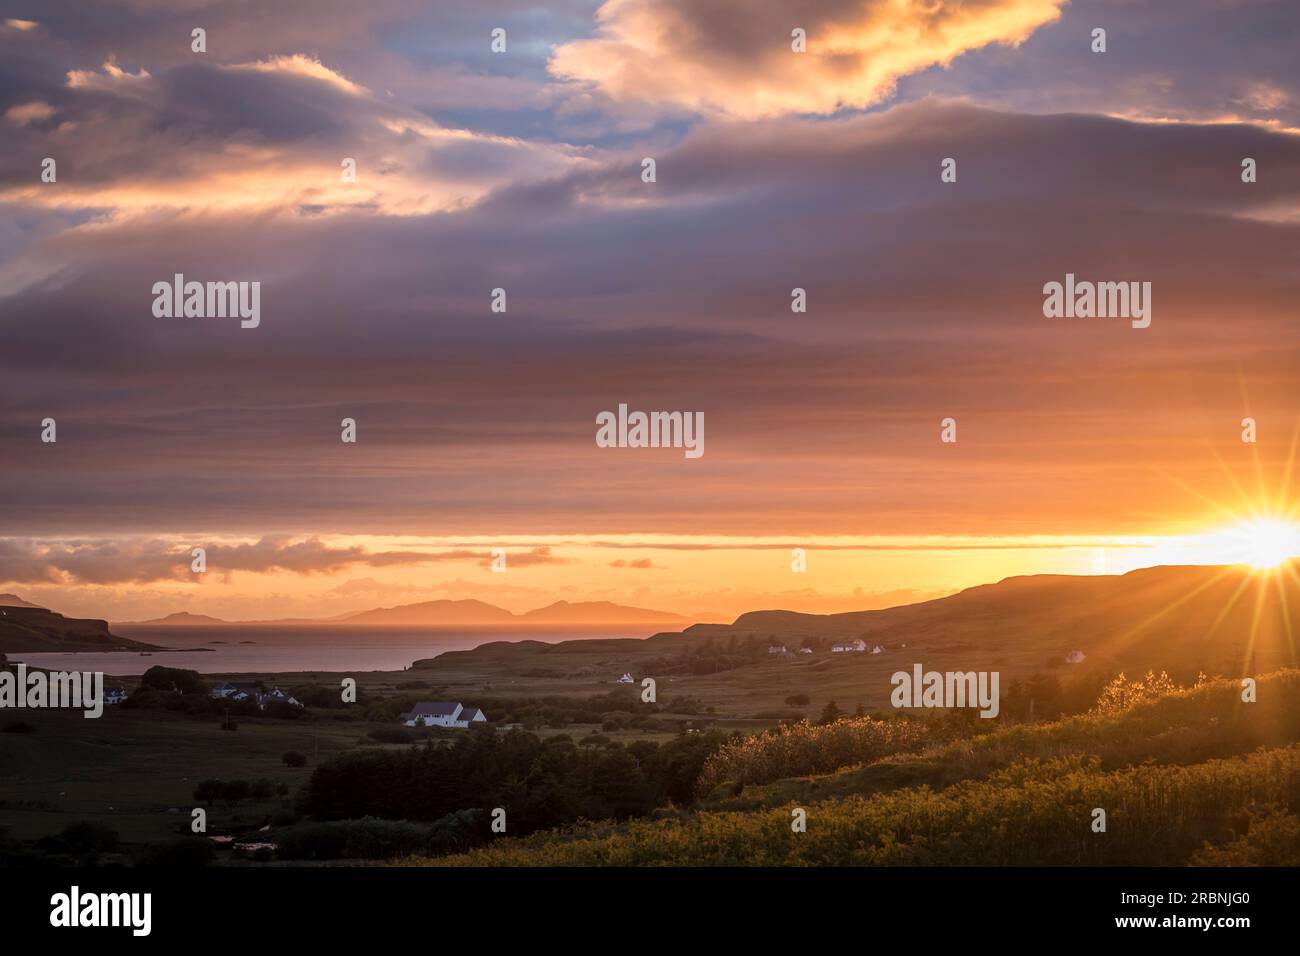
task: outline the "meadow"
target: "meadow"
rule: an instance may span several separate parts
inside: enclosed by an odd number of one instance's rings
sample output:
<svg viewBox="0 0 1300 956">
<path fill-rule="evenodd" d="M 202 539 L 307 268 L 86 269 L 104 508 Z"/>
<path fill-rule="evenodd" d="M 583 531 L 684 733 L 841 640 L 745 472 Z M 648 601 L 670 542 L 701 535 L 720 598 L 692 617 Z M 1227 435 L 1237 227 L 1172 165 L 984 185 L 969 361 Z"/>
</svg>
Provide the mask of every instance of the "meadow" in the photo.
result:
<svg viewBox="0 0 1300 956">
<path fill-rule="evenodd" d="M 409 858 L 410 865 L 582 865 L 1167 865 L 1253 863 L 1300 864 L 1295 814 L 1300 804 L 1300 672 L 1289 668 L 1260 678 L 1257 703 L 1245 703 L 1238 681 L 1211 680 L 1124 708 L 1035 724 L 1007 726 L 913 751 L 880 755 L 881 736 L 872 729 L 855 767 L 769 783 L 753 792 L 743 781 L 766 775 L 754 769 L 814 760 L 822 745 L 841 740 L 847 731 L 833 726 L 754 737 L 716 755 L 700 781 L 709 792 L 747 800 L 748 808 L 677 810 L 655 819 L 567 828 L 520 839 L 505 838 L 466 853 L 437 858 Z M 792 826 L 796 809 L 806 812 L 806 832 Z M 1105 810 L 1105 830 L 1095 829 L 1097 809 Z"/>
</svg>

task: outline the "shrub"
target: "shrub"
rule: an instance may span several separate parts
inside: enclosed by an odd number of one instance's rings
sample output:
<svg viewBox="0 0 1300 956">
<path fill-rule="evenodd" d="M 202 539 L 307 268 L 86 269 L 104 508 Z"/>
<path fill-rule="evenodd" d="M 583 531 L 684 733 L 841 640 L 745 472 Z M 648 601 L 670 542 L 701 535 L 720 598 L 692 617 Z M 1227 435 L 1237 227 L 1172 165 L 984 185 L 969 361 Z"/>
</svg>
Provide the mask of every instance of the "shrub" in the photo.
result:
<svg viewBox="0 0 1300 956">
<path fill-rule="evenodd" d="M 836 721 L 831 724 L 817 726 L 804 722 L 782 727 L 775 731 L 740 739 L 724 745 L 705 763 L 696 790 L 702 796 L 727 781 L 743 784 L 766 783 L 786 777 L 829 772 L 845 767 L 862 764 L 892 754 L 918 750 L 926 743 L 926 731 L 921 723 L 909 720 L 877 720 L 868 717 Z"/>
<path fill-rule="evenodd" d="M 488 829 L 483 810 L 461 810 L 429 823 L 385 820 L 371 817 L 335 822 L 301 824 L 276 832 L 280 858 L 321 860 L 340 859 L 386 859 L 418 853 L 437 855 L 469 849 L 487 837 Z"/>
<path fill-rule="evenodd" d="M 290 751 L 282 754 L 282 761 L 285 766 L 293 768 L 299 768 L 305 766 L 307 761 L 305 755 L 296 751 Z"/>
<path fill-rule="evenodd" d="M 1148 671 L 1144 679 L 1130 682 L 1122 672 L 1104 687 L 1091 713 L 1100 714 L 1110 714 L 1119 713 L 1141 704 L 1150 702 L 1187 689 L 1175 683 L 1164 670 L 1157 677 L 1152 671 Z M 1206 682 L 1205 674 L 1200 674 L 1194 687 L 1202 686 Z"/>
<path fill-rule="evenodd" d="M 1191 766 L 1140 766 L 1102 774 L 1094 757 L 1020 762 L 981 781 L 965 781 L 939 793 L 924 787 L 818 803 L 810 813 L 818 825 L 798 834 L 791 831 L 789 806 L 752 812 L 703 812 L 654 821 L 638 820 L 619 827 L 496 841 L 462 855 L 415 863 L 461 867 L 491 865 L 694 865 L 1137 866 L 1174 866 L 1205 857 L 1204 842 L 1225 843 L 1236 859 L 1249 852 L 1237 838 L 1243 811 L 1272 805 L 1289 810 L 1291 818 L 1300 807 L 1300 744 Z M 1271 840 L 1294 840 L 1290 821 L 1277 818 L 1256 839 L 1261 853 Z M 1107 838 L 1099 840 L 1090 830 L 1092 807 L 1110 807 Z"/>
</svg>

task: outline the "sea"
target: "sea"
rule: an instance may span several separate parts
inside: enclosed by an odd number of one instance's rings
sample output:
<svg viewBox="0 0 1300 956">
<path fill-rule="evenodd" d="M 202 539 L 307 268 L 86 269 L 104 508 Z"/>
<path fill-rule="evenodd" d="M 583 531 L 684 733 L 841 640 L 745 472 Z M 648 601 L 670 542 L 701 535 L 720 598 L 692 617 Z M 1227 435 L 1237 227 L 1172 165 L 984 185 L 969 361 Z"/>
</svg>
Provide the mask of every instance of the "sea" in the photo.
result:
<svg viewBox="0 0 1300 956">
<path fill-rule="evenodd" d="M 402 671 L 418 660 L 432 658 L 444 652 L 466 650 L 495 641 L 540 641 L 550 643 L 579 639 L 618 638 L 645 638 L 665 628 L 651 624 L 610 627 L 566 626 L 518 628 L 361 628 L 294 626 L 263 627 L 223 626 L 199 627 L 113 626 L 114 635 L 168 648 L 150 653 L 111 651 L 91 652 L 9 653 L 9 660 L 56 671 L 89 670 L 124 677 L 138 676 L 154 665 L 191 669 L 206 674 Z"/>
</svg>

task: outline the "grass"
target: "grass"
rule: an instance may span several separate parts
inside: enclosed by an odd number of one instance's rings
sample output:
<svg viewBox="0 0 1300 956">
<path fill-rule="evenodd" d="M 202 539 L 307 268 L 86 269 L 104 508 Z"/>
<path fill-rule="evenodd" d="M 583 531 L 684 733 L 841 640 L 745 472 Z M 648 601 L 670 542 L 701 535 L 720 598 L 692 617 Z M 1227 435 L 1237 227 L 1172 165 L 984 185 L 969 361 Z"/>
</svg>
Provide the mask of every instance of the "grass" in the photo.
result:
<svg viewBox="0 0 1300 956">
<path fill-rule="evenodd" d="M 23 719 L 35 727 L 35 733 L 0 735 L 0 827 L 9 827 L 11 838 L 28 839 L 56 833 L 69 823 L 82 819 L 100 821 L 119 831 L 124 841 L 135 843 L 157 842 L 175 836 L 179 825 L 188 832 L 189 812 L 196 804 L 191 793 L 201 779 L 265 779 L 297 789 L 308 778 L 316 762 L 357 746 L 374 724 L 300 720 L 241 719 L 235 732 L 221 730 L 218 719 L 195 719 L 157 711 L 131 711 L 113 707 L 99 719 L 89 720 L 74 712 L 26 711 Z M 258 804 L 248 800 L 233 808 L 220 803 L 209 809 L 209 831 L 262 818 L 280 808 L 279 798 Z M 280 757 L 291 749 L 307 755 L 307 767 L 285 767 Z"/>
<path fill-rule="evenodd" d="M 999 728 L 991 733 L 877 759 L 879 741 L 871 737 L 860 767 L 821 776 L 784 779 L 743 794 L 750 804 L 666 815 L 663 819 L 579 827 L 518 840 L 505 838 L 470 853 L 435 859 L 412 858 L 411 865 L 1180 865 L 1191 863 L 1300 863 L 1300 847 L 1294 837 L 1300 789 L 1300 671 L 1288 670 L 1259 678 L 1257 703 L 1242 703 L 1237 682 L 1217 680 L 1115 713 L 1074 717 L 1050 723 Z M 790 734 L 748 741 L 747 750 L 789 750 Z M 793 808 L 807 812 L 807 832 L 791 830 Z M 1106 832 L 1091 829 L 1096 807 L 1106 811 Z M 730 767 L 745 772 L 756 757 L 751 754 Z M 799 745 L 815 746 L 821 734 L 806 734 Z M 735 788 L 738 781 L 723 781 L 716 789 Z"/>
</svg>

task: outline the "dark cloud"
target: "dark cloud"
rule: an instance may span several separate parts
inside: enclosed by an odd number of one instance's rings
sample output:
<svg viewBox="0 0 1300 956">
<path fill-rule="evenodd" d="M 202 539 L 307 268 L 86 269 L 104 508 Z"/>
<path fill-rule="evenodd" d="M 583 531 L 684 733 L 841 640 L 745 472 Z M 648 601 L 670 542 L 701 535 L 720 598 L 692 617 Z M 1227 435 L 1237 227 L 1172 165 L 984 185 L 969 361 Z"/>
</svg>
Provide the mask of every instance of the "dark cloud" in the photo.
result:
<svg viewBox="0 0 1300 956">
<path fill-rule="evenodd" d="M 268 536 L 252 542 L 229 544 L 198 542 L 193 546 L 160 539 L 138 539 L 51 541 L 12 538 L 0 539 L 0 581 L 20 583 L 60 583 L 99 585 L 197 579 L 191 567 L 193 547 L 204 547 L 207 572 L 224 577 L 237 572 L 289 572 L 304 575 L 335 572 L 356 566 L 383 567 L 477 560 L 482 552 L 463 550 L 435 552 L 401 551 L 370 552 L 360 546 L 332 547 L 316 538 L 294 540 L 284 537 Z M 529 555 L 521 555 L 519 559 L 528 564 Z"/>
<path fill-rule="evenodd" d="M 1289 434 L 1294 405 L 1297 197 L 1300 192 L 1300 140 L 1247 125 L 1142 124 L 1089 115 L 1017 115 L 934 99 L 853 117 L 700 124 L 680 140 L 661 131 L 618 153 L 559 145 L 546 122 L 523 138 L 454 131 L 388 93 L 393 64 L 427 41 L 395 35 L 426 12 L 419 4 L 289 4 L 238 15 L 226 6 L 93 8 L 78 25 L 68 4 L 51 4 L 36 36 L 0 37 L 0 113 L 45 103 L 0 122 L 13 147 L 0 153 L 0 189 L 10 190 L 0 237 L 0 526 L 13 535 L 165 534 L 193 526 L 237 534 L 424 533 L 750 530 L 761 513 L 768 533 L 970 530 L 993 514 L 1021 522 L 1017 530 L 1055 530 L 1062 501 L 1087 502 L 1098 522 L 1135 523 L 1154 510 L 1153 474 L 1171 473 L 1192 484 L 1217 481 L 1205 442 L 1230 441 L 1247 403 L 1273 435 Z M 1041 285 L 1066 274 L 1154 282 L 1154 326 L 1043 319 Z M 693 463 L 668 450 L 609 453 L 594 446 L 595 414 L 617 406 L 704 411 L 707 454 Z M 179 271 L 192 279 L 261 281 L 262 327 L 243 331 L 234 320 L 154 319 L 151 286 Z M 138 561 L 147 576 L 173 573 L 148 553 L 116 555 L 91 547 L 50 560 L 21 551 L 6 558 L 29 581 Z M 201 14 L 222 44 L 206 61 L 174 50 L 178 28 Z M 336 192 L 338 158 L 361 152 L 362 191 Z M 35 183 L 40 156 L 60 155 L 59 185 Z M 958 417 L 961 444 L 940 448 L 938 421 Z M 1114 75 L 1126 76 L 1122 31 L 1112 31 Z M 509 313 L 488 312 L 490 289 L 508 288 Z M 641 156 L 658 158 L 658 183 L 640 182 Z M 1240 183 L 1241 157 L 1259 161 L 1259 183 Z M 939 160 L 957 158 L 958 183 L 939 183 Z M 792 287 L 808 289 L 808 314 L 789 312 Z M 39 443 L 42 418 L 58 419 L 58 444 Z M 357 445 L 338 441 L 343 417 L 358 421 Z M 457 18 L 456 35 L 475 36 L 485 23 Z M 304 553 L 304 567 L 351 556 Z"/>
</svg>

